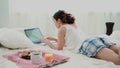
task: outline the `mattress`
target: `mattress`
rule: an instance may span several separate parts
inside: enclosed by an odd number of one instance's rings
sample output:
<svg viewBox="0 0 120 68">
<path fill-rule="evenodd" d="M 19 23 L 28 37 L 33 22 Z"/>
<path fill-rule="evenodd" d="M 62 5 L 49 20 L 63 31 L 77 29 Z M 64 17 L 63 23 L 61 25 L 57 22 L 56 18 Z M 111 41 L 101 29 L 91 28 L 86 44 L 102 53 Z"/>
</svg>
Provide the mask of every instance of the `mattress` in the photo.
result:
<svg viewBox="0 0 120 68">
<path fill-rule="evenodd" d="M 16 64 L 10 61 L 3 57 L 2 56 L 2 55 L 15 53 L 16 52 L 25 50 L 29 49 L 38 50 L 43 50 L 49 52 L 55 53 L 61 55 L 70 57 L 70 60 L 69 58 L 68 62 L 51 67 L 54 68 L 120 68 L 120 65 L 116 65 L 111 62 L 109 62 L 102 60 L 93 58 L 89 58 L 79 53 L 75 53 L 70 51 L 66 49 L 65 49 L 62 51 L 60 51 L 54 50 L 50 48 L 46 45 L 40 44 L 35 44 L 35 46 L 30 48 L 24 49 L 12 49 L 14 50 L 2 47 L 0 47 L 0 68 L 19 68 Z"/>
</svg>

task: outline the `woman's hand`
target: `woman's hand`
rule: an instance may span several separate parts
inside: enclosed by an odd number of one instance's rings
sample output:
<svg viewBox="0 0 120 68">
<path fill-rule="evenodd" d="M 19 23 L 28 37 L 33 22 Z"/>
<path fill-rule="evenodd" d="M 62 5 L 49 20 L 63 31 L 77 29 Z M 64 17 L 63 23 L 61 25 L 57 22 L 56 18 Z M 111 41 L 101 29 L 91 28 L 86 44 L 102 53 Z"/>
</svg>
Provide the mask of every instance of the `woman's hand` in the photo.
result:
<svg viewBox="0 0 120 68">
<path fill-rule="evenodd" d="M 49 40 L 57 41 L 57 39 L 53 37 L 49 36 L 51 37 L 47 37 L 48 41 Z"/>
<path fill-rule="evenodd" d="M 47 45 L 53 49 L 57 49 L 56 48 L 49 40 L 45 38 L 41 38 L 40 41 L 47 44 Z"/>
<path fill-rule="evenodd" d="M 41 38 L 40 41 L 47 44 L 51 42 L 49 40 L 45 38 Z"/>
</svg>

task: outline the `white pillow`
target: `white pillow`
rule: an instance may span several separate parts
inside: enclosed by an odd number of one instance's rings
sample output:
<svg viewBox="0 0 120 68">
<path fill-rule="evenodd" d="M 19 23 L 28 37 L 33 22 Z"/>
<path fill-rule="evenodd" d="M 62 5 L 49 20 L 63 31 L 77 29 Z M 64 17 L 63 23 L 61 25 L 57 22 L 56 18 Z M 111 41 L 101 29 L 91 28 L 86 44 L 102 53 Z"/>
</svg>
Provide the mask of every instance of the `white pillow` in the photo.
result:
<svg viewBox="0 0 120 68">
<path fill-rule="evenodd" d="M 120 40 L 120 31 L 116 30 L 118 31 L 114 31 L 111 35 L 111 37 L 116 38 L 114 39 Z"/>
<path fill-rule="evenodd" d="M 0 30 L 0 43 L 4 46 L 10 48 L 25 48 L 33 46 L 33 44 L 25 35 L 25 34 L 15 30 L 11 29 L 2 29 L 4 30 Z"/>
<path fill-rule="evenodd" d="M 119 45 L 120 45 L 120 30 L 117 30 L 113 32 L 110 36 L 113 40 L 114 41 Z"/>
</svg>

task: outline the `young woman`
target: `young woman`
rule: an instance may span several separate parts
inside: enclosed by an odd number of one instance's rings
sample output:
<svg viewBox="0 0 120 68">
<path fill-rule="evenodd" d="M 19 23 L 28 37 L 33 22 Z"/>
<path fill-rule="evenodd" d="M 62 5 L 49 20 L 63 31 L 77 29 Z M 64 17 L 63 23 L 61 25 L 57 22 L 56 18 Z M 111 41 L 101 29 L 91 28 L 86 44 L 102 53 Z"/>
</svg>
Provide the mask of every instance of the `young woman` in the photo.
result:
<svg viewBox="0 0 120 68">
<path fill-rule="evenodd" d="M 104 38 L 100 37 L 87 38 L 87 37 L 82 34 L 82 31 L 81 33 L 79 29 L 75 24 L 75 19 L 71 14 L 67 13 L 63 10 L 60 10 L 56 12 L 53 17 L 54 19 L 55 25 L 58 29 L 58 37 L 57 39 L 52 37 L 45 38 L 41 39 L 40 40 L 45 43 L 50 47 L 53 49 L 60 50 L 61 50 L 65 47 L 72 51 L 76 51 L 76 50 L 89 57 L 93 57 L 101 59 L 108 61 L 110 61 L 116 64 L 120 64 L 120 47 L 119 47 L 114 43 Z M 53 40 L 57 41 L 57 45 L 52 44 L 49 40 Z"/>
</svg>

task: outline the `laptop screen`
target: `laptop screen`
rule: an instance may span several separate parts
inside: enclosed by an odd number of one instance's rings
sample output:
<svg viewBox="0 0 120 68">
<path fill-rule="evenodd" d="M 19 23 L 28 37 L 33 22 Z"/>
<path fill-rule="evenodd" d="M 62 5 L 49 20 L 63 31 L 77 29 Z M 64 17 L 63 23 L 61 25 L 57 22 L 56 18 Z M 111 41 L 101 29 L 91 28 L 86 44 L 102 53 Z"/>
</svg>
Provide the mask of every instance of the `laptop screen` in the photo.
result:
<svg viewBox="0 0 120 68">
<path fill-rule="evenodd" d="M 32 42 L 36 44 L 41 43 L 40 40 L 40 38 L 43 38 L 43 34 L 41 32 L 39 28 L 31 28 L 29 29 L 25 29 L 24 31 L 26 35 Z"/>
</svg>

